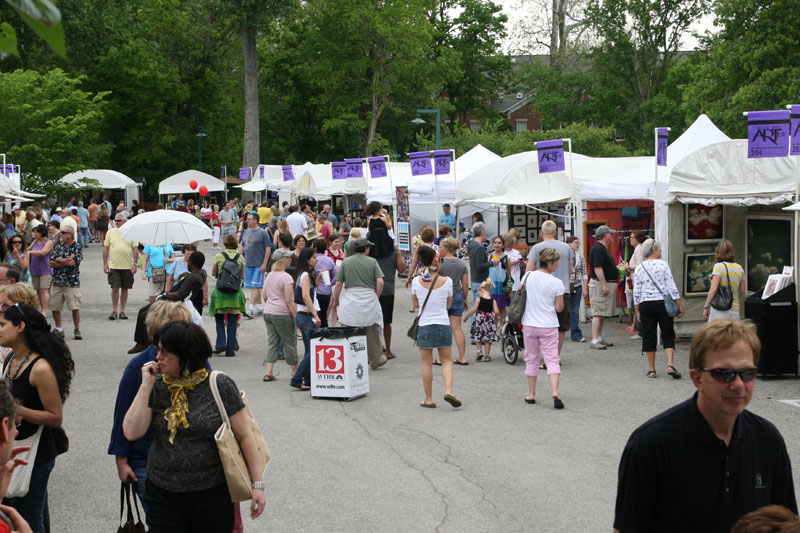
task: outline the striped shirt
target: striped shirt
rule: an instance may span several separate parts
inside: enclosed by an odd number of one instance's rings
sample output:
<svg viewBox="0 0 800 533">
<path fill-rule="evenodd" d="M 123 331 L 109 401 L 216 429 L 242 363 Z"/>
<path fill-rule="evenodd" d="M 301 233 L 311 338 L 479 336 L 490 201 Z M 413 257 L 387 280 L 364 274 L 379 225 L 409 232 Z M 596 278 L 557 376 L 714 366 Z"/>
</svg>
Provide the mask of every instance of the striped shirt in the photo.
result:
<svg viewBox="0 0 800 533">
<path fill-rule="evenodd" d="M 720 276 L 720 286 L 729 286 L 733 295 L 733 302 L 731 310 L 740 310 L 739 301 L 739 287 L 744 276 L 744 270 L 740 264 L 733 262 L 724 262 L 713 265 L 712 276 Z"/>
</svg>

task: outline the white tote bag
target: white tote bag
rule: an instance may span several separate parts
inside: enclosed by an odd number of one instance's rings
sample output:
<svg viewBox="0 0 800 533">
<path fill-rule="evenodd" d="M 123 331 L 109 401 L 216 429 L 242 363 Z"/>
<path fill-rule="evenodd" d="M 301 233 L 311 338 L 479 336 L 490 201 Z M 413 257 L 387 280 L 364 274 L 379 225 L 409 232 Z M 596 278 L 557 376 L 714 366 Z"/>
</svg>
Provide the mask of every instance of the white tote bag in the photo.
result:
<svg viewBox="0 0 800 533">
<path fill-rule="evenodd" d="M 28 493 L 33 468 L 41 436 L 44 427 L 40 425 L 34 434 L 24 439 L 15 440 L 14 447 L 30 446 L 31 448 L 26 452 L 18 454 L 15 458 L 25 460 L 29 464 L 17 466 L 14 470 L 5 497 L 9 498 L 22 497 Z"/>
</svg>

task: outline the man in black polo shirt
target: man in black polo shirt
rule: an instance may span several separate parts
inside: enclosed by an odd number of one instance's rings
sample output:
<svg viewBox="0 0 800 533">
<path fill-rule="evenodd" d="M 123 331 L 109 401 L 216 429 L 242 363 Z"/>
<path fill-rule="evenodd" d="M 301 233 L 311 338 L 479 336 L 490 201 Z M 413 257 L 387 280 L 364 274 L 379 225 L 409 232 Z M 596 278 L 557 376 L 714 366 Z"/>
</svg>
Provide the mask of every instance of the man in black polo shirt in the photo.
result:
<svg viewBox="0 0 800 533">
<path fill-rule="evenodd" d="M 728 532 L 739 517 L 763 506 L 774 504 L 784 506 L 797 513 L 791 466 L 783 438 L 772 423 L 744 409 L 752 397 L 758 357 L 761 348 L 754 323 L 748 321 L 719 320 L 705 324 L 693 337 L 690 355 L 690 376 L 697 390 L 692 398 L 658 415 L 634 431 L 625 447 L 620 464 L 614 525 L 615 531 L 677 531 Z"/>
<path fill-rule="evenodd" d="M 614 344 L 603 341 L 602 334 L 605 318 L 615 315 L 615 301 L 618 273 L 616 264 L 608 249 L 613 240 L 613 234 L 617 232 L 605 225 L 601 225 L 595 231 L 596 242 L 589 253 L 589 263 L 591 271 L 589 286 L 589 295 L 592 314 L 592 341 L 589 348 L 604 350 Z"/>
</svg>

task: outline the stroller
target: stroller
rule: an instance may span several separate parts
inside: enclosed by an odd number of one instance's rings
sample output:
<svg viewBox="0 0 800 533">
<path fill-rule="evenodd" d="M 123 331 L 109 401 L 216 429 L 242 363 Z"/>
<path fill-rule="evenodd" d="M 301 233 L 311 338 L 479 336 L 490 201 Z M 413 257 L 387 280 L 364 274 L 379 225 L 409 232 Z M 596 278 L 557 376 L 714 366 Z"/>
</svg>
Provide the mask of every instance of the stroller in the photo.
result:
<svg viewBox="0 0 800 533">
<path fill-rule="evenodd" d="M 524 342 L 521 324 L 516 324 L 506 320 L 501 329 L 502 352 L 505 360 L 508 364 L 512 365 L 516 363 L 520 350 L 524 350 Z"/>
</svg>

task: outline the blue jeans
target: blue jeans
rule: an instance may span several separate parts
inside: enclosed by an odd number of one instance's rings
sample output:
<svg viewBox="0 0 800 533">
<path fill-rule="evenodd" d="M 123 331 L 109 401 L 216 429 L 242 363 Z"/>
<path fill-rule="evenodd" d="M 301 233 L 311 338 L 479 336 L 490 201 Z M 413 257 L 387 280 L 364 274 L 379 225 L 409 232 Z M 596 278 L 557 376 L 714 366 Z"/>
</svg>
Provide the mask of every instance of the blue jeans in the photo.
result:
<svg viewBox="0 0 800 533">
<path fill-rule="evenodd" d="M 578 341 L 583 338 L 582 331 L 579 326 L 579 312 L 580 306 L 583 302 L 582 293 L 582 285 L 578 285 L 570 297 L 570 305 L 571 339 L 574 341 Z"/>
<path fill-rule="evenodd" d="M 31 479 L 28 493 L 22 497 L 10 499 L 7 503 L 18 511 L 28 523 L 34 533 L 44 533 L 45 529 L 47 502 L 47 490 L 48 480 L 55 463 L 55 459 L 33 466 Z"/>
<path fill-rule="evenodd" d="M 472 305 L 479 297 L 479 290 L 481 283 L 479 282 L 470 282 L 470 286 L 472 293 Z M 474 321 L 475 316 L 474 313 L 470 319 L 471 326 Z"/>
<path fill-rule="evenodd" d="M 304 347 L 304 356 L 298 367 L 297 371 L 291 381 L 292 385 L 311 385 L 310 358 L 310 336 L 311 330 L 315 328 L 314 323 L 313 316 L 304 312 L 298 312 L 295 318 L 296 325 L 300 329 Z"/>
<path fill-rule="evenodd" d="M 82 247 L 85 247 L 89 242 L 90 234 L 88 225 L 85 227 L 80 227 L 79 232 L 79 241 Z"/>
<path fill-rule="evenodd" d="M 236 336 L 236 332 L 238 321 L 238 315 L 220 313 L 216 313 L 215 317 L 217 333 L 217 337 L 215 345 L 216 348 L 226 347 L 226 356 L 230 357 L 235 355 Z M 226 336 L 226 329 L 225 322 L 226 318 L 228 319 L 227 330 L 227 339 Z"/>
</svg>

